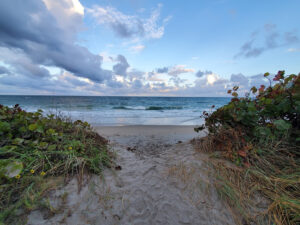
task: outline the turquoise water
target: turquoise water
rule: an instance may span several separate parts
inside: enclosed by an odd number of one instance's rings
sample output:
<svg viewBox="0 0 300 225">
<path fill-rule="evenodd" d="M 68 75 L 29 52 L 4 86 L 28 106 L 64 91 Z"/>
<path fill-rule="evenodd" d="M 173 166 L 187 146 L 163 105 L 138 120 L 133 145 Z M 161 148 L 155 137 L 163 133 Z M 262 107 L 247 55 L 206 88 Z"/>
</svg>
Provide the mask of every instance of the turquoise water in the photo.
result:
<svg viewBox="0 0 300 225">
<path fill-rule="evenodd" d="M 10 106 L 18 104 L 27 111 L 34 111 L 41 108 L 46 113 L 61 113 L 66 116 L 70 117 L 74 120 L 78 119 L 87 121 L 95 125 L 198 125 L 204 123 L 200 116 L 204 110 L 208 111 L 213 104 L 218 108 L 229 102 L 231 98 L 201 97 L 122 97 L 90 96 L 10 96 L 0 95 L 0 104 Z"/>
</svg>

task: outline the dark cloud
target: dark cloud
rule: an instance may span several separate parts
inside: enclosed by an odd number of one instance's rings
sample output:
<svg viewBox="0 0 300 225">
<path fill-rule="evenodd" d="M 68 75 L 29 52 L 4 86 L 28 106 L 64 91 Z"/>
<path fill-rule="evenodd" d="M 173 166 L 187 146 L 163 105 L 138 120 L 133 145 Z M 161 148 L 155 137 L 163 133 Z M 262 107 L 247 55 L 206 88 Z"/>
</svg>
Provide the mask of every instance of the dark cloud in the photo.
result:
<svg viewBox="0 0 300 225">
<path fill-rule="evenodd" d="M 113 80 L 110 80 L 106 82 L 107 86 L 114 88 L 122 88 L 124 86 L 122 82 L 117 81 Z"/>
<path fill-rule="evenodd" d="M 139 89 L 143 87 L 143 83 L 139 80 L 134 80 L 132 83 L 132 88 L 137 89 Z"/>
<path fill-rule="evenodd" d="M 68 71 L 77 76 L 83 77 L 99 83 L 111 79 L 112 72 L 101 68 L 102 60 L 101 56 L 92 54 L 87 48 L 75 44 L 76 31 L 73 34 L 71 29 L 63 29 L 58 24 L 54 16 L 48 10 L 42 1 L 28 0 L 24 1 L 20 0 L 2 0 L 0 3 L 0 46 L 11 49 L 19 49 L 31 60 L 32 66 L 28 65 L 24 68 L 33 75 L 47 76 L 48 72 L 44 68 L 40 67 L 42 65 L 59 67 Z M 17 64 L 11 64 L 12 67 L 17 67 Z M 4 62 L 6 58 L 1 58 Z"/>
<path fill-rule="evenodd" d="M 168 71 L 168 67 L 164 67 L 162 68 L 158 68 L 156 69 L 157 73 L 167 73 Z"/>
<path fill-rule="evenodd" d="M 253 57 L 257 57 L 259 56 L 266 51 L 277 48 L 290 45 L 299 42 L 299 38 L 296 33 L 296 31 L 292 32 L 279 33 L 275 24 L 265 24 L 264 27 L 263 31 L 258 31 L 254 32 L 251 34 L 251 38 L 244 43 L 241 47 L 239 52 L 233 58 L 244 57 L 248 58 Z M 263 39 L 263 43 L 259 44 L 258 45 L 260 39 Z"/>
<path fill-rule="evenodd" d="M 182 79 L 179 77 L 171 77 L 169 80 L 169 82 L 173 82 L 176 87 L 180 87 L 186 80 L 187 82 L 187 79 Z"/>
<path fill-rule="evenodd" d="M 145 31 L 142 23 L 140 20 L 136 20 L 135 19 L 134 24 L 127 24 L 122 21 L 115 20 L 117 21 L 111 21 L 110 25 L 113 31 L 120 37 L 128 38 L 134 36 L 132 35 L 144 36 Z"/>
<path fill-rule="evenodd" d="M 11 73 L 6 67 L 0 66 L 0 75 L 5 74 L 10 74 Z"/>
<path fill-rule="evenodd" d="M 127 69 L 128 69 L 130 65 L 128 63 L 126 59 L 123 55 L 118 55 L 116 61 L 118 62 L 117 64 L 113 66 L 113 71 L 118 75 L 127 76 Z"/>
<path fill-rule="evenodd" d="M 205 75 L 212 74 L 212 71 L 206 71 L 208 70 L 204 71 L 199 70 L 195 75 L 200 78 L 201 77 L 203 77 Z"/>
</svg>

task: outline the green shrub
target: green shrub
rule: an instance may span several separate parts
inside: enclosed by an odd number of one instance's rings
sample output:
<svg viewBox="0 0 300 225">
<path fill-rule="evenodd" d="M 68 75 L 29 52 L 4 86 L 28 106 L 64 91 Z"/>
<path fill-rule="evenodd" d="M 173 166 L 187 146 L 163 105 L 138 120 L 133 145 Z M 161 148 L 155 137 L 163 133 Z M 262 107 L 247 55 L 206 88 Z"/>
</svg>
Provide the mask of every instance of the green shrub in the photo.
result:
<svg viewBox="0 0 300 225">
<path fill-rule="evenodd" d="M 12 108 L 0 105 L 0 212 L 0 221 L 9 221 L 15 213 L 21 210 L 29 210 L 34 208 L 35 203 L 42 195 L 46 189 L 43 183 L 44 177 L 57 176 L 62 175 L 66 176 L 81 173 L 86 170 L 96 174 L 100 174 L 103 168 L 111 165 L 111 154 L 107 148 L 107 141 L 92 130 L 91 126 L 86 122 L 79 121 L 72 122 L 65 118 L 59 117 L 52 114 L 43 117 L 41 109 L 36 112 L 27 112 L 23 110 L 17 105 Z"/>
<path fill-rule="evenodd" d="M 276 142 L 281 141 L 290 142 L 295 144 L 300 142 L 300 74 L 296 75 L 292 74 L 286 77 L 284 75 L 284 71 L 279 71 L 273 80 L 278 83 L 271 85 L 271 79 L 269 88 L 262 85 L 258 90 L 254 87 L 251 88 L 251 92 L 254 96 L 252 98 L 248 92 L 245 97 L 239 98 L 237 91 L 239 87 L 236 86 L 227 92 L 233 96 L 230 103 L 218 109 L 211 114 L 204 112 L 205 124 L 195 129 L 197 131 L 205 129 L 209 130 L 209 135 L 219 134 L 224 134 L 230 130 L 231 132 L 228 137 L 230 142 L 231 136 L 236 136 L 242 143 L 234 149 L 230 148 L 232 159 L 240 161 L 251 153 L 260 153 L 260 149 L 254 149 L 254 144 L 258 143 L 262 146 L 269 146 Z M 264 77 L 268 78 L 269 73 L 265 73 Z M 224 136 L 221 142 L 226 141 Z"/>
<path fill-rule="evenodd" d="M 197 148 L 207 151 L 220 151 L 222 157 L 229 159 L 239 166 L 243 165 L 244 169 L 228 166 L 224 163 L 213 166 L 218 174 L 215 184 L 222 196 L 226 196 L 231 205 L 236 206 L 243 217 L 242 221 L 253 222 L 261 224 L 300 224 L 300 218 L 300 96 L 300 74 L 285 76 L 284 71 L 279 71 L 273 80 L 275 84 L 269 79 L 270 73 L 263 74 L 270 82 L 269 88 L 261 85 L 259 89 L 252 87 L 250 93 L 239 99 L 237 91 L 239 87 L 235 87 L 227 92 L 233 96 L 231 102 L 211 113 L 204 112 L 205 124 L 195 129 L 197 131 L 205 129 L 209 131 L 208 136 L 197 141 Z M 257 193 L 267 198 L 270 203 L 266 211 L 253 215 L 253 206 L 255 209 L 255 197 Z M 233 202 L 229 197 L 233 193 L 240 197 Z"/>
</svg>

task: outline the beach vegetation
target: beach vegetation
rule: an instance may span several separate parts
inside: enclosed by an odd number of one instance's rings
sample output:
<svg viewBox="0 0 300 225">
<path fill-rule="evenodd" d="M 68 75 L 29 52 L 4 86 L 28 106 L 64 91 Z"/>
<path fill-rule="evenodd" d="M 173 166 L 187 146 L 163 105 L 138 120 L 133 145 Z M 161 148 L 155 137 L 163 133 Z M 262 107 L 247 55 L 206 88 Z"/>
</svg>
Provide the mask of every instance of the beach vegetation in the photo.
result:
<svg viewBox="0 0 300 225">
<path fill-rule="evenodd" d="M 205 124 L 195 129 L 197 131 L 204 130 L 208 131 L 208 135 L 204 138 L 197 140 L 195 144 L 199 150 L 215 153 L 213 155 L 221 159 L 230 160 L 235 166 L 229 165 L 223 161 L 217 161 L 212 164 L 217 173 L 215 184 L 220 195 L 224 199 L 242 215 L 240 222 L 245 225 L 253 222 L 261 224 L 300 224 L 300 73 L 286 76 L 284 71 L 279 71 L 272 80 L 269 73 L 264 74 L 265 78 L 269 80 L 269 87 L 262 85 L 258 88 L 254 87 L 243 97 L 239 97 L 237 85 L 227 92 L 233 97 L 228 104 L 210 113 L 204 111 Z"/>
<path fill-rule="evenodd" d="M 107 140 L 94 131 L 89 123 L 78 120 L 73 122 L 67 118 L 53 114 L 45 115 L 41 109 L 36 112 L 27 112 L 23 110 L 17 105 L 10 107 L 0 105 L 0 223 L 16 224 L 17 215 L 19 216 L 29 212 L 42 204 L 40 201 L 49 190 L 53 189 L 53 183 L 52 179 L 56 177 L 62 177 L 66 180 L 74 175 L 80 178 L 86 172 L 100 174 L 104 167 L 110 167 L 113 155 L 109 150 L 107 146 Z"/>
</svg>

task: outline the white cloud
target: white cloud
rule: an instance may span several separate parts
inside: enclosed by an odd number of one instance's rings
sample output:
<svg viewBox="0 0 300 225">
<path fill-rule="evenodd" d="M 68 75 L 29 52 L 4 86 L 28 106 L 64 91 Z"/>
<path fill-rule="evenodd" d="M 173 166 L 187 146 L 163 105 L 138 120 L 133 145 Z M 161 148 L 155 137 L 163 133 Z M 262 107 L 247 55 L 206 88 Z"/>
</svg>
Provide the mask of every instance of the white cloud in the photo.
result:
<svg viewBox="0 0 300 225">
<path fill-rule="evenodd" d="M 109 6 L 103 7 L 96 5 L 93 8 L 87 9 L 87 12 L 91 14 L 96 19 L 99 24 L 108 26 L 120 37 L 126 38 L 130 38 L 139 37 L 145 39 L 158 39 L 163 36 L 166 23 L 170 20 L 170 17 L 165 18 L 159 25 L 160 17 L 160 13 L 162 6 L 160 3 L 157 8 L 153 10 L 149 18 L 143 18 L 136 15 L 127 15 L 119 11 L 115 8 Z"/>
<path fill-rule="evenodd" d="M 219 78 L 217 75 L 213 74 L 209 74 L 208 76 L 207 74 L 206 81 L 207 79 L 207 84 L 213 85 Z"/>
<path fill-rule="evenodd" d="M 60 28 L 62 29 L 69 34 L 75 35 L 74 34 L 74 33 L 83 29 L 84 8 L 80 2 L 79 0 L 62 0 L 58 1 L 50 0 L 43 0 L 44 3 L 49 11 L 54 17 Z"/>
<path fill-rule="evenodd" d="M 300 52 L 300 48 L 290 48 L 286 51 L 291 52 Z"/>
<path fill-rule="evenodd" d="M 169 69 L 168 74 L 172 76 L 176 76 L 183 73 L 195 72 L 195 70 L 190 68 L 186 68 L 186 65 L 177 65 Z"/>
<path fill-rule="evenodd" d="M 134 46 L 133 46 L 129 48 L 130 51 L 134 53 L 138 53 L 142 51 L 145 47 L 144 45 L 139 44 Z"/>
</svg>

